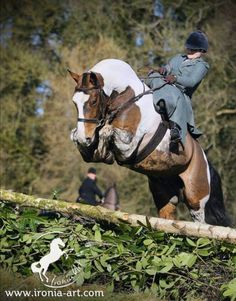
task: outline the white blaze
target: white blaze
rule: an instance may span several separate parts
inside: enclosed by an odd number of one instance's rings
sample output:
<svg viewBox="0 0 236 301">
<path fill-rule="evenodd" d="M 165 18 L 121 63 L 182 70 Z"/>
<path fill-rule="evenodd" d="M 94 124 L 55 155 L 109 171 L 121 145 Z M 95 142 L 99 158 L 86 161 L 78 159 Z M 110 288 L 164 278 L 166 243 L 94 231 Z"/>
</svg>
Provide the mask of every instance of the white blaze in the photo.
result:
<svg viewBox="0 0 236 301">
<path fill-rule="evenodd" d="M 73 101 L 76 105 L 78 109 L 79 118 L 84 118 L 84 115 L 83 110 L 84 112 L 84 106 L 85 102 L 89 99 L 89 95 L 87 95 L 82 92 L 76 92 L 73 97 Z M 76 137 L 73 138 L 76 139 L 81 143 L 85 143 L 86 139 L 85 134 L 85 127 L 83 122 L 78 122 L 77 124 Z"/>
</svg>

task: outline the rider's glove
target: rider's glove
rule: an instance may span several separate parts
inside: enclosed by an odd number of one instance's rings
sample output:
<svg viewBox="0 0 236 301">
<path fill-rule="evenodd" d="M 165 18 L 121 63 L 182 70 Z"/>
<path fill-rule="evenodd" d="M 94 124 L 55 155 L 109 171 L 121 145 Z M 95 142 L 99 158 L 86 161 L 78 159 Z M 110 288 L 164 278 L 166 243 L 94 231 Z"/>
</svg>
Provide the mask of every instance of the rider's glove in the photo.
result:
<svg viewBox="0 0 236 301">
<path fill-rule="evenodd" d="M 177 79 L 176 76 L 171 74 L 172 75 L 167 75 L 164 79 L 167 83 L 171 84 L 175 83 Z"/>
<path fill-rule="evenodd" d="M 165 67 L 160 67 L 157 69 L 160 74 L 162 75 L 166 74 L 167 71 Z"/>
<path fill-rule="evenodd" d="M 157 72 L 162 75 L 164 75 L 167 71 L 165 67 L 159 67 L 156 69 L 151 69 L 148 74 L 149 77 L 152 73 L 153 73 Z"/>
</svg>

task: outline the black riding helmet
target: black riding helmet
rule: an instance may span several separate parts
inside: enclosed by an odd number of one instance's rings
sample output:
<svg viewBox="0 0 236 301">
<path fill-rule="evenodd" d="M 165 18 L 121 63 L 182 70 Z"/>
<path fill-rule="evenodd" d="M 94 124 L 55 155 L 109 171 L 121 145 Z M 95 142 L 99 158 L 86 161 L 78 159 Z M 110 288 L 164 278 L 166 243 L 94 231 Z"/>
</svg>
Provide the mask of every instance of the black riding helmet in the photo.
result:
<svg viewBox="0 0 236 301">
<path fill-rule="evenodd" d="M 90 167 L 87 172 L 88 173 L 96 174 L 96 169 L 94 167 Z"/>
<path fill-rule="evenodd" d="M 185 43 L 185 46 L 187 49 L 200 50 L 204 52 L 207 52 L 208 48 L 208 41 L 207 37 L 202 31 L 198 30 L 199 31 L 192 32 L 187 39 Z"/>
</svg>

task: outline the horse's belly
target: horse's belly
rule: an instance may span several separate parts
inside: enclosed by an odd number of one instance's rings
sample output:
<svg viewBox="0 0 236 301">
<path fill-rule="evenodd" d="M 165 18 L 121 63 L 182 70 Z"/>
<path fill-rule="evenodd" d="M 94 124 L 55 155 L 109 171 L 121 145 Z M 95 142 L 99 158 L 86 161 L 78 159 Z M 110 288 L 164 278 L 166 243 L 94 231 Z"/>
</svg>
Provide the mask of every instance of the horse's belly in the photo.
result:
<svg viewBox="0 0 236 301">
<path fill-rule="evenodd" d="M 132 166 L 132 169 L 136 171 L 147 175 L 158 176 L 165 176 L 178 174 L 184 171 L 185 170 L 189 160 L 188 159 L 185 152 L 181 152 L 177 155 L 172 153 L 161 152 L 156 150 L 141 162 Z"/>
</svg>

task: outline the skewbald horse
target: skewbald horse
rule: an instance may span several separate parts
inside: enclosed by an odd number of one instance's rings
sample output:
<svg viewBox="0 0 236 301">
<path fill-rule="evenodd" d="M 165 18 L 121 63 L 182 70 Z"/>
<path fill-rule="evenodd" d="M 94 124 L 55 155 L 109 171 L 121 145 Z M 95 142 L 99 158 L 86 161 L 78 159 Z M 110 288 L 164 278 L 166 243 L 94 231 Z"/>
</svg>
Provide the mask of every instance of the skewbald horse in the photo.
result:
<svg viewBox="0 0 236 301">
<path fill-rule="evenodd" d="M 85 162 L 103 162 L 109 164 L 116 162 L 121 165 L 148 176 L 149 187 L 161 218 L 175 219 L 176 207 L 179 200 L 183 199 L 187 205 L 194 221 L 205 222 L 210 224 L 228 226 L 229 224 L 225 212 L 220 178 L 218 174 L 208 161 L 204 152 L 198 142 L 187 133 L 185 147 L 180 146 L 177 152 L 169 151 L 170 133 L 167 122 L 162 120 L 161 115 L 156 112 L 153 105 L 153 97 L 150 90 L 138 77 L 132 68 L 124 61 L 113 59 L 107 59 L 101 61 L 88 71 L 80 75 L 68 70 L 70 74 L 76 83 L 73 100 L 78 112 L 78 120 L 77 127 L 71 131 L 71 138 L 78 148 Z"/>
</svg>

